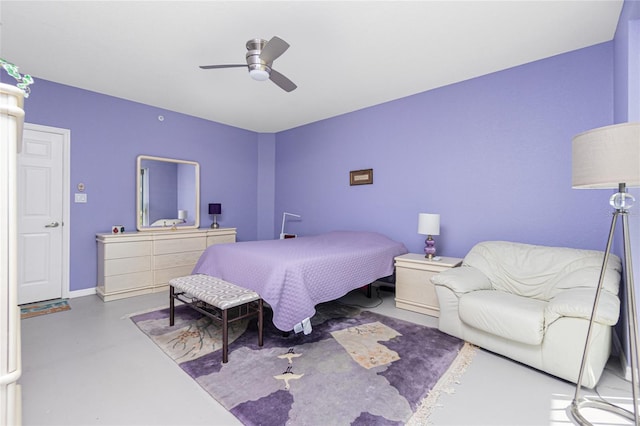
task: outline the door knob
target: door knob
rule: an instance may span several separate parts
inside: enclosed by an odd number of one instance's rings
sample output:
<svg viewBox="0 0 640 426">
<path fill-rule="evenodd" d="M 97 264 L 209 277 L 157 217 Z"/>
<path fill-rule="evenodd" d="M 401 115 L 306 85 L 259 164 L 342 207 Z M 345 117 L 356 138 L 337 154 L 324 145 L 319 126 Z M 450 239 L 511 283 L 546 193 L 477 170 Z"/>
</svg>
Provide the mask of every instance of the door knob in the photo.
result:
<svg viewBox="0 0 640 426">
<path fill-rule="evenodd" d="M 53 222 L 47 225 L 45 225 L 45 228 L 54 228 L 59 226 L 59 223 L 57 222 Z"/>
</svg>

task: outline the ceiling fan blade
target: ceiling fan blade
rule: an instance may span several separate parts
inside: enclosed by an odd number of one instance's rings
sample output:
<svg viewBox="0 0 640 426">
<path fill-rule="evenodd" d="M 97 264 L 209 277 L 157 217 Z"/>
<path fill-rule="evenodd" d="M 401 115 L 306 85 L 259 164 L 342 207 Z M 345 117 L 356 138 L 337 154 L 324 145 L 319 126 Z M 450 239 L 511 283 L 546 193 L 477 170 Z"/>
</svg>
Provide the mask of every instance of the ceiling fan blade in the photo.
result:
<svg viewBox="0 0 640 426">
<path fill-rule="evenodd" d="M 270 75 L 269 79 L 278 86 L 287 92 L 291 92 L 297 88 L 297 85 L 295 84 L 285 76 L 273 69 L 271 69 Z"/>
<path fill-rule="evenodd" d="M 247 67 L 247 64 L 231 64 L 227 65 L 210 65 L 200 66 L 201 69 L 215 69 L 228 68 Z"/>
<path fill-rule="evenodd" d="M 266 63 L 270 64 L 276 59 L 280 56 L 288 49 L 290 45 L 279 37 L 275 36 L 269 40 L 263 48 L 260 54 L 260 59 Z"/>
</svg>

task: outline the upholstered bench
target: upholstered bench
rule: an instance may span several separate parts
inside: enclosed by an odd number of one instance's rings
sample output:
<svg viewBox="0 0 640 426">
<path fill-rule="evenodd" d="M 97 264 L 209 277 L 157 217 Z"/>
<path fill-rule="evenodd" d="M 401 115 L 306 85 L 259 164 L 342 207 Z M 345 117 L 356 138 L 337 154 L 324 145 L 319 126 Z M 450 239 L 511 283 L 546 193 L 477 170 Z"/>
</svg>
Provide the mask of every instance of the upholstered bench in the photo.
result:
<svg viewBox="0 0 640 426">
<path fill-rule="evenodd" d="M 222 357 L 222 363 L 228 363 L 228 324 L 242 319 L 258 316 L 258 340 L 259 346 L 263 346 L 263 301 L 256 292 L 238 286 L 217 278 L 201 274 L 170 279 L 170 326 L 174 326 L 175 300 L 180 301 L 222 325 L 223 340 Z"/>
</svg>

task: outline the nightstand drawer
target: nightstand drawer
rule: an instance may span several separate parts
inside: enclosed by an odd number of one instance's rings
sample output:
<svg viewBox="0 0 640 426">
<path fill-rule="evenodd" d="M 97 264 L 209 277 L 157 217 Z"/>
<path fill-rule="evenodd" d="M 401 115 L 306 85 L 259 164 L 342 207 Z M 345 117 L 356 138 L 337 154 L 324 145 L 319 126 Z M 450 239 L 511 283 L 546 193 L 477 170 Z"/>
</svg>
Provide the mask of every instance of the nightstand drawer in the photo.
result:
<svg viewBox="0 0 640 426">
<path fill-rule="evenodd" d="M 434 286 L 430 281 L 431 276 L 435 275 L 438 272 L 432 272 L 401 267 L 396 269 L 396 283 L 400 282 L 402 284 L 396 286 L 396 300 L 400 300 L 413 305 L 420 306 L 429 306 L 434 311 L 439 312 L 439 305 Z"/>
<path fill-rule="evenodd" d="M 458 266 L 463 259 L 443 257 L 438 261 L 426 259 L 422 254 L 409 253 L 395 258 L 396 276 L 396 307 L 434 316 L 439 316 L 439 305 L 434 286 L 429 279 L 434 275 L 443 271 Z"/>
</svg>

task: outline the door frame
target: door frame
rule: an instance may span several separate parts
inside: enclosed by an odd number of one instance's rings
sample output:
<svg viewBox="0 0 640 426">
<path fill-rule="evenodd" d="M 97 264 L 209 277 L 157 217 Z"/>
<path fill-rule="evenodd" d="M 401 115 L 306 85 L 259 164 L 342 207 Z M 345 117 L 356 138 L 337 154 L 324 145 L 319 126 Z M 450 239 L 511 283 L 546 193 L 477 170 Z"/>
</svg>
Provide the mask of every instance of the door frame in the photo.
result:
<svg viewBox="0 0 640 426">
<path fill-rule="evenodd" d="M 24 123 L 24 129 L 27 130 L 57 134 L 61 135 L 63 140 L 63 162 L 62 166 L 63 170 L 62 210 L 62 263 L 61 268 L 62 274 L 61 287 L 61 294 L 63 299 L 69 298 L 70 294 L 70 230 L 71 226 L 70 217 L 70 143 L 70 129 L 65 129 L 29 123 Z M 21 145 L 24 142 L 20 141 Z"/>
</svg>

